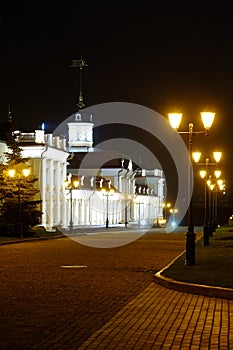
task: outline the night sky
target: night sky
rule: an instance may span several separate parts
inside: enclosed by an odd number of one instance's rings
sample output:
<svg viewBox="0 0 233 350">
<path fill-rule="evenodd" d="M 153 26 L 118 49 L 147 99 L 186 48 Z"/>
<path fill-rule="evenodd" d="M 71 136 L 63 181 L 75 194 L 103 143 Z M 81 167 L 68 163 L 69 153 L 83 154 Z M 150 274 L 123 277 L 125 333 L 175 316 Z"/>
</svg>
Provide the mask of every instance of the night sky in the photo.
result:
<svg viewBox="0 0 233 350">
<path fill-rule="evenodd" d="M 172 4 L 164 1 L 147 1 L 126 5 L 122 2 L 93 3 L 76 1 L 75 5 L 71 3 L 45 7 L 39 6 L 34 3 L 3 5 L 0 13 L 1 65 L 1 83 L 0 108 L 1 122 L 6 118 L 9 104 L 15 122 L 22 128 L 32 130 L 45 121 L 47 131 L 52 131 L 65 119 L 77 110 L 76 106 L 79 90 L 79 70 L 70 67 L 73 59 L 83 58 L 88 65 L 83 71 L 83 91 L 86 106 L 109 102 L 133 102 L 150 108 L 165 116 L 176 107 L 184 113 L 183 130 L 188 130 L 188 122 L 193 122 L 195 131 L 201 128 L 200 111 L 207 108 L 216 112 L 216 119 L 210 136 L 195 140 L 194 146 L 202 151 L 205 157 L 211 157 L 212 151 L 218 149 L 224 152 L 222 167 L 225 171 L 228 188 L 232 190 L 231 169 L 233 138 L 232 120 L 233 78 L 233 11 L 220 3 L 204 2 L 200 5 L 189 3 Z"/>
</svg>

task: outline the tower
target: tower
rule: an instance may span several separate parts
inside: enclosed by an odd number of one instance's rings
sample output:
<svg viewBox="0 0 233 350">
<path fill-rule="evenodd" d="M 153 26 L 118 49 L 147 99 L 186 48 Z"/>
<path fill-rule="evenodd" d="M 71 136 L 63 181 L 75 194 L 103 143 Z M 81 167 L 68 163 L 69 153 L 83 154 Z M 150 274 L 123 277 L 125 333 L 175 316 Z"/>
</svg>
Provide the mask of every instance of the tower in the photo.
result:
<svg viewBox="0 0 233 350">
<path fill-rule="evenodd" d="M 79 109 L 79 110 L 84 108 L 82 107 L 86 107 L 85 106 L 83 98 L 82 85 L 82 71 L 85 66 L 87 66 L 87 65 L 82 58 L 78 60 L 72 60 L 72 64 L 71 67 L 78 68 L 79 68 L 80 72 L 80 84 L 79 99 L 77 105 Z"/>
</svg>

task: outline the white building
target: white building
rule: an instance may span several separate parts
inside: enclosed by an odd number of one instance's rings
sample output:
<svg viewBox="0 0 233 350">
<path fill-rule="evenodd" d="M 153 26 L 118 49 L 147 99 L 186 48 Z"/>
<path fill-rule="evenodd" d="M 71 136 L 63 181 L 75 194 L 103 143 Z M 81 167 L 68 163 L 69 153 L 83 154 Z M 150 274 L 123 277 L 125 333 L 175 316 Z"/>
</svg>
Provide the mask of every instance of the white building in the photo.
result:
<svg viewBox="0 0 233 350">
<path fill-rule="evenodd" d="M 39 178 L 36 185 L 40 191 L 38 195 L 42 201 L 41 208 L 42 212 L 41 225 L 50 230 L 60 227 L 70 229 L 80 225 L 105 225 L 108 220 L 109 225 L 121 223 L 127 224 L 135 222 L 141 225 L 157 224 L 163 217 L 164 187 L 164 178 L 162 170 L 156 169 L 135 169 L 130 159 L 120 159 L 114 158 L 110 160 L 108 153 L 93 148 L 93 127 L 92 116 L 88 116 L 88 120 L 83 120 L 84 116 L 80 112 L 72 115 L 68 123 L 65 137 L 53 134 L 45 134 L 44 130 L 36 130 L 31 133 L 15 132 L 16 139 L 22 149 L 22 156 L 29 159 L 28 165 L 32 174 Z M 1 160 L 4 162 L 3 154 L 6 150 L 5 143 L 0 141 Z M 79 181 L 78 188 L 70 187 L 74 179 Z M 65 180 L 70 182 L 64 186 Z"/>
<path fill-rule="evenodd" d="M 79 179 L 79 188 L 67 189 L 66 214 L 67 226 L 74 227 L 78 225 L 105 225 L 107 220 L 110 225 L 121 223 L 127 224 L 133 222 L 144 225 L 158 224 L 163 218 L 164 186 L 164 178 L 162 170 L 156 169 L 151 170 L 143 169 L 134 169 L 131 159 L 120 159 L 106 151 L 102 151 L 93 147 L 93 130 L 94 124 L 92 120 L 92 115 L 86 116 L 82 111 L 72 115 L 67 123 L 63 132 L 67 137 L 67 148 L 71 155 L 68 161 L 67 172 L 71 184 L 72 179 Z M 110 193 L 110 188 L 115 190 Z"/>
<path fill-rule="evenodd" d="M 19 144 L 22 150 L 22 157 L 28 159 L 27 165 L 31 174 L 35 175 L 38 179 L 34 186 L 39 189 L 39 193 L 37 194 L 35 199 L 42 200 L 41 205 L 42 216 L 41 219 L 41 225 L 50 230 L 55 228 L 59 224 L 65 224 L 64 210 L 65 206 L 64 199 L 64 189 L 62 185 L 66 177 L 67 157 L 68 159 L 69 154 L 66 150 L 66 140 L 58 137 L 55 137 L 51 134 L 45 134 L 44 130 L 35 130 L 35 132 L 27 133 L 23 133 L 19 131 L 14 131 L 15 138 Z M 5 143 L 1 141 L 0 144 L 0 149 L 2 153 L 2 160 L 5 161 L 3 152 L 7 150 Z"/>
</svg>

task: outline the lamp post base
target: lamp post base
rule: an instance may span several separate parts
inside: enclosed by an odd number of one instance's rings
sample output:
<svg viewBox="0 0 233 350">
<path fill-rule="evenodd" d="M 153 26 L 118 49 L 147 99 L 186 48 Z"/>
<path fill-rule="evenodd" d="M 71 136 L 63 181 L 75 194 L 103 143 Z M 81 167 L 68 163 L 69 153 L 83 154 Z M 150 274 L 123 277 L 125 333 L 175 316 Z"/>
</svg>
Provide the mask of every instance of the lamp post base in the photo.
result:
<svg viewBox="0 0 233 350">
<path fill-rule="evenodd" d="M 69 227 L 69 231 L 72 232 L 73 230 L 73 220 L 70 220 Z"/>
<path fill-rule="evenodd" d="M 207 220 L 204 221 L 203 231 L 204 235 L 203 236 L 203 244 L 204 246 L 208 246 L 209 244 L 209 226 Z"/>
<path fill-rule="evenodd" d="M 188 266 L 195 265 L 195 245 L 196 235 L 194 231 L 194 226 L 191 224 L 189 224 L 188 227 L 188 231 L 186 234 L 186 256 L 185 265 Z"/>
<path fill-rule="evenodd" d="M 212 237 L 213 235 L 213 225 L 211 220 L 209 223 L 209 236 Z"/>
<path fill-rule="evenodd" d="M 18 225 L 19 234 L 19 238 L 22 239 L 23 237 L 23 226 L 21 222 L 19 222 Z"/>
<path fill-rule="evenodd" d="M 218 227 L 217 222 L 218 221 L 214 219 L 212 223 L 213 232 L 216 232 L 216 228 Z"/>
</svg>

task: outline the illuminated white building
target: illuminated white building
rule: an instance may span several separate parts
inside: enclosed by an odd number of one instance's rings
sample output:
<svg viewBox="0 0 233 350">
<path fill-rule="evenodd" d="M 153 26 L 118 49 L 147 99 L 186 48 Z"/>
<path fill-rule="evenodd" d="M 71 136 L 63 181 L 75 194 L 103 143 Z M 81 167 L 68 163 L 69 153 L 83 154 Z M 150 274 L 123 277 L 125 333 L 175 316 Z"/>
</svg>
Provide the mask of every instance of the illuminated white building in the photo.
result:
<svg viewBox="0 0 233 350">
<path fill-rule="evenodd" d="M 41 225 L 50 230 L 60 227 L 67 229 L 74 228 L 81 225 L 105 225 L 108 219 L 109 225 L 135 223 L 142 225 L 158 224 L 163 215 L 164 189 L 164 178 L 162 170 L 156 169 L 134 169 L 130 159 L 109 159 L 107 152 L 102 152 L 93 148 L 93 128 L 92 115 L 85 121 L 80 113 L 76 113 L 69 118 L 65 136 L 61 136 L 57 134 L 46 134 L 44 130 L 36 130 L 32 133 L 14 132 L 17 141 L 22 149 L 22 156 L 28 159 L 28 165 L 32 174 L 36 176 L 39 180 L 34 184 L 40 191 L 36 199 L 42 199 L 41 208 L 42 214 Z M 68 179 L 71 183 L 71 179 L 76 179 L 80 182 L 78 188 L 65 187 L 64 182 Z M 0 152 L 4 163 L 3 154 L 6 150 L 5 142 L 0 142 Z M 86 155 L 89 155 L 85 163 Z M 115 189 L 110 193 L 110 189 Z"/>
<path fill-rule="evenodd" d="M 22 150 L 21 156 L 28 159 L 27 166 L 32 174 L 39 180 L 35 182 L 35 188 L 39 189 L 39 193 L 35 196 L 35 200 L 41 200 L 41 206 L 40 208 L 42 212 L 41 223 L 47 230 L 53 230 L 58 224 L 62 226 L 65 222 L 65 217 L 64 212 L 65 208 L 64 197 L 64 189 L 62 185 L 66 177 L 67 159 L 69 155 L 66 149 L 66 140 L 59 137 L 55 137 L 51 134 L 45 134 L 44 130 L 35 130 L 34 132 L 26 133 L 18 131 L 14 131 L 14 136 L 19 145 Z M 7 162 L 3 153 L 9 151 L 4 141 L 0 141 L 0 154 L 2 163 Z"/>
<path fill-rule="evenodd" d="M 79 181 L 79 188 L 66 188 L 66 209 L 67 227 L 74 227 L 80 225 L 104 225 L 108 219 L 109 225 L 121 223 L 127 224 L 135 222 L 141 225 L 159 224 L 163 217 L 164 185 L 164 178 L 162 170 L 156 169 L 152 170 L 138 169 L 134 169 L 131 159 L 118 159 L 108 152 L 93 148 L 93 128 L 92 115 L 88 116 L 79 112 L 69 117 L 67 122 L 59 129 L 54 131 L 57 136 L 61 132 L 67 136 L 67 149 L 71 155 L 67 165 L 67 172 L 71 184 L 73 178 Z M 110 188 L 115 190 L 110 195 Z"/>
<path fill-rule="evenodd" d="M 64 199 L 64 192 L 63 183 L 66 178 L 67 159 L 69 155 L 66 149 L 66 140 L 57 136 L 55 137 L 51 134 L 45 134 L 44 130 L 35 130 L 35 132 L 29 133 L 15 132 L 16 139 L 19 143 L 22 150 L 22 157 L 28 159 L 28 165 L 31 174 L 35 175 L 39 180 L 34 184 L 40 191 L 38 194 L 38 199 L 42 200 L 41 205 L 42 216 L 41 221 L 41 225 L 50 230 L 55 228 L 59 224 L 65 224 L 64 210 L 65 206 Z"/>
</svg>

